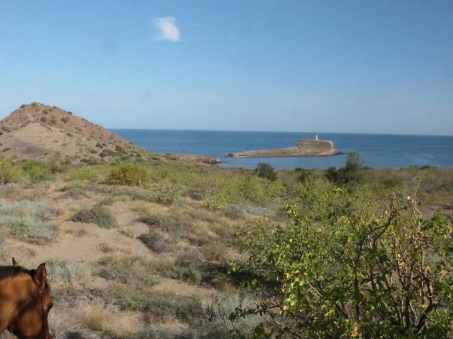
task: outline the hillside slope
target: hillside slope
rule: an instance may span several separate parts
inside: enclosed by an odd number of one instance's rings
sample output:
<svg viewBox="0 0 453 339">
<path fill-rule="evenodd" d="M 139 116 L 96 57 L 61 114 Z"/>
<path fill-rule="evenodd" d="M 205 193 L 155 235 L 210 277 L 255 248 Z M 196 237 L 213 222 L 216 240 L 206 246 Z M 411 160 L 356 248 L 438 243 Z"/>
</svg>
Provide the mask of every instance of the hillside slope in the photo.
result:
<svg viewBox="0 0 453 339">
<path fill-rule="evenodd" d="M 15 156 L 17 160 L 30 159 L 47 162 L 88 163 L 94 162 L 131 161 L 150 158 L 153 154 L 142 149 L 135 145 L 112 133 L 100 126 L 57 107 L 34 102 L 31 104 L 22 106 L 0 121 L 0 156 L 5 157 Z M 181 159 L 215 164 L 217 159 L 200 156 L 182 155 L 173 155 Z"/>
</svg>

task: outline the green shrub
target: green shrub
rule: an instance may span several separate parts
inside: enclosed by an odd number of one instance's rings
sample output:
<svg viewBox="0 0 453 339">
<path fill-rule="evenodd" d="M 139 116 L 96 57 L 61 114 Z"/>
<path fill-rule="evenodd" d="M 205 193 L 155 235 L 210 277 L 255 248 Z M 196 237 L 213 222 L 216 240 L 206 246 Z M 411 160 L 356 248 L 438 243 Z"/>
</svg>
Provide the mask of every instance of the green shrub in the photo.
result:
<svg viewBox="0 0 453 339">
<path fill-rule="evenodd" d="M 63 123 L 67 123 L 69 120 L 69 118 L 68 117 L 65 117 L 61 118 L 61 120 Z"/>
<path fill-rule="evenodd" d="M 47 117 L 42 117 L 41 116 L 40 121 L 44 123 L 47 122 Z"/>
<path fill-rule="evenodd" d="M 117 166 L 111 170 L 106 180 L 106 183 L 112 185 L 142 186 L 149 182 L 149 175 L 147 170 L 145 167 L 132 163 L 125 163 Z"/>
<path fill-rule="evenodd" d="M 29 176 L 32 182 L 36 182 L 40 181 L 49 180 L 52 175 L 59 173 L 63 173 L 67 171 L 67 166 L 61 165 L 54 163 L 43 163 L 36 160 L 27 160 L 23 162 L 22 167 L 23 171 Z"/>
<path fill-rule="evenodd" d="M 343 185 L 352 182 L 358 183 L 362 183 L 365 175 L 364 170 L 363 161 L 361 161 L 359 155 L 355 152 L 351 152 L 347 154 L 347 159 L 345 167 L 339 168 L 338 170 L 334 167 L 328 168 L 325 175 L 328 180 L 338 185 Z"/>
<path fill-rule="evenodd" d="M 51 119 L 50 124 L 52 126 L 56 126 L 57 125 L 57 121 L 55 119 Z"/>
<path fill-rule="evenodd" d="M 277 179 L 277 175 L 275 172 L 273 167 L 267 163 L 261 163 L 263 162 L 259 163 L 257 168 L 255 171 L 258 177 L 265 178 L 271 181 L 275 181 Z"/>
<path fill-rule="evenodd" d="M 9 183 L 18 183 L 21 179 L 23 175 L 22 169 L 17 165 L 13 163 L 14 162 L 10 159 L 0 158 L 0 184 L 5 185 Z"/>
<path fill-rule="evenodd" d="M 70 180 L 75 180 L 95 182 L 101 181 L 104 176 L 105 178 L 106 171 L 106 167 L 100 166 L 92 166 L 88 165 L 90 166 L 85 166 L 77 168 L 70 176 Z"/>
<path fill-rule="evenodd" d="M 174 205 L 178 201 L 181 194 L 181 189 L 178 188 L 176 184 L 173 184 L 166 180 L 164 180 L 156 183 L 151 186 L 150 187 L 151 192 L 150 196 L 150 200 L 167 206 Z"/>
</svg>

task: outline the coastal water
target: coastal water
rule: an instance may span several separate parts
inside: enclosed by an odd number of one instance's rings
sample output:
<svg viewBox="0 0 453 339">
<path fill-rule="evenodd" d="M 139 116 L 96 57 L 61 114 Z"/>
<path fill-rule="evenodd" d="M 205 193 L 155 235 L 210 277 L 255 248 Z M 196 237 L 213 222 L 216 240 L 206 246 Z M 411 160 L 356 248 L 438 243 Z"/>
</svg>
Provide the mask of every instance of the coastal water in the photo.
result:
<svg viewBox="0 0 453 339">
<path fill-rule="evenodd" d="M 393 167 L 398 168 L 414 166 L 422 166 L 453 167 L 453 136 L 448 136 L 379 135 L 373 134 L 354 134 L 322 133 L 318 134 L 318 139 L 329 139 L 333 141 L 338 151 L 345 154 L 328 157 L 263 158 L 230 158 L 226 156 L 230 153 L 251 150 L 278 148 L 293 146 L 302 139 L 317 137 L 314 133 L 264 132 L 210 131 L 155 130 L 110 129 L 110 131 L 150 152 L 163 153 L 194 154 L 218 158 L 223 162 L 218 166 L 256 168 L 259 162 L 265 162 L 277 169 L 312 168 L 344 167 L 347 152 L 357 152 L 366 166 L 377 168 Z"/>
</svg>

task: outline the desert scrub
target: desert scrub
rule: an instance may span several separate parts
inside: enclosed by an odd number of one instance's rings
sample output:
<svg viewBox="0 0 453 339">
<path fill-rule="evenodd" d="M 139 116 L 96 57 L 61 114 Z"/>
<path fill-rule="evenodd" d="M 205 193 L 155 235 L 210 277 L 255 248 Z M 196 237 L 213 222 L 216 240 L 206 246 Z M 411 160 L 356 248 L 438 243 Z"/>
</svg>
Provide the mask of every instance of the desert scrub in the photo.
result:
<svg viewBox="0 0 453 339">
<path fill-rule="evenodd" d="M 21 189 L 20 185 L 19 185 L 15 183 L 9 183 L 5 185 L 0 185 L 0 198 L 9 198 L 13 196 L 17 196 L 18 193 Z"/>
<path fill-rule="evenodd" d="M 69 180 L 75 180 L 95 182 L 100 182 L 105 179 L 106 176 L 109 169 L 105 166 L 93 166 L 89 165 L 87 166 L 79 167 L 72 172 L 69 177 Z"/>
<path fill-rule="evenodd" d="M 67 171 L 67 167 L 56 163 L 44 163 L 34 160 L 27 160 L 22 163 L 22 168 L 25 174 L 29 176 L 32 182 L 37 182 L 51 179 L 54 174 L 63 173 Z"/>
<path fill-rule="evenodd" d="M 137 237 L 146 247 L 156 253 L 161 253 L 165 252 L 169 250 L 170 246 L 164 236 L 159 230 L 152 229 L 147 232 L 148 233 L 141 234 L 141 235 Z"/>
<path fill-rule="evenodd" d="M 23 176 L 23 172 L 20 166 L 16 165 L 11 158 L 1 158 L 0 156 L 0 184 L 3 185 L 11 183 L 17 183 L 21 180 Z"/>
<path fill-rule="evenodd" d="M 240 175 L 236 175 L 217 182 L 215 187 L 206 193 L 206 198 L 203 205 L 207 208 L 213 210 L 222 209 L 231 204 L 245 203 L 250 202 L 259 205 L 264 206 L 278 198 L 285 196 L 286 192 L 284 185 L 279 181 L 273 181 L 255 176 Z"/>
<path fill-rule="evenodd" d="M 90 264 L 81 262 L 73 264 L 62 261 L 55 259 L 50 260 L 46 261 L 48 276 L 49 281 L 54 284 L 60 284 L 73 286 L 73 285 L 87 282 L 92 274 L 93 268 Z"/>
<path fill-rule="evenodd" d="M 0 203 L 0 214 L 2 217 L 0 220 L 0 225 L 8 230 L 9 234 L 16 237 L 22 237 L 34 239 L 48 239 L 52 237 L 56 231 L 55 226 L 47 221 L 45 215 L 46 211 L 46 207 L 39 203 L 30 201 L 11 202 L 4 201 Z"/>
<path fill-rule="evenodd" d="M 85 208 L 76 213 L 71 217 L 69 219 L 70 221 L 86 223 L 93 223 L 103 228 L 109 229 L 115 227 L 117 227 L 117 223 L 115 219 L 107 208 L 103 206 L 99 205 L 95 205 L 92 209 Z"/>
<path fill-rule="evenodd" d="M 158 281 L 158 277 L 149 271 L 149 264 L 143 257 L 134 255 L 132 256 L 126 256 L 118 258 L 110 256 L 102 258 L 98 261 L 98 270 L 95 274 L 107 280 L 121 283 L 130 287 L 143 288 L 155 285 Z"/>
<path fill-rule="evenodd" d="M 176 184 L 173 184 L 166 180 L 164 180 L 153 184 L 149 187 L 151 191 L 150 200 L 161 204 L 169 206 L 169 205 L 173 205 L 179 200 L 182 190 L 178 188 Z"/>
<path fill-rule="evenodd" d="M 157 229 L 163 232 L 178 236 L 183 238 L 189 235 L 198 233 L 194 225 L 194 220 L 192 216 L 181 212 L 176 209 L 172 209 L 167 215 L 158 215 L 154 214 L 145 216 L 137 219 L 138 222 L 142 222 L 146 224 L 152 231 Z"/>
<path fill-rule="evenodd" d="M 125 163 L 117 166 L 111 170 L 106 180 L 106 183 L 112 185 L 142 186 L 149 182 L 149 176 L 148 172 L 146 168 L 140 165 L 133 163 Z"/>
<path fill-rule="evenodd" d="M 213 261 L 215 261 L 223 263 L 227 263 L 228 260 L 227 256 L 228 252 L 228 248 L 226 246 L 223 242 L 216 239 L 213 239 L 212 241 L 201 246 L 200 251 L 204 256 L 206 260 Z"/>
<path fill-rule="evenodd" d="M 146 328 L 143 332 L 133 335 L 130 339 L 160 338 L 173 339 L 191 338 L 208 339 L 212 338 L 221 339 L 226 339 L 235 338 L 239 332 L 244 335 L 236 338 L 261 338 L 257 336 L 253 336 L 254 329 L 262 322 L 266 323 L 271 321 L 271 318 L 264 318 L 256 316 L 245 319 L 238 319 L 234 322 L 230 321 L 229 315 L 233 313 L 238 305 L 249 305 L 253 303 L 253 299 L 249 295 L 245 295 L 237 293 L 229 295 L 223 294 L 208 302 L 200 302 L 199 295 L 193 295 L 186 297 L 181 300 L 177 296 L 173 296 L 167 292 L 160 294 L 166 299 L 178 304 L 177 314 L 168 313 L 172 310 L 166 302 L 161 303 L 163 307 L 161 311 L 150 308 L 146 313 L 153 317 L 151 319 L 159 318 L 165 321 L 166 318 L 177 319 L 190 325 L 189 327 L 181 327 L 177 333 L 169 327 L 172 325 L 166 327 L 155 324 Z"/>
</svg>

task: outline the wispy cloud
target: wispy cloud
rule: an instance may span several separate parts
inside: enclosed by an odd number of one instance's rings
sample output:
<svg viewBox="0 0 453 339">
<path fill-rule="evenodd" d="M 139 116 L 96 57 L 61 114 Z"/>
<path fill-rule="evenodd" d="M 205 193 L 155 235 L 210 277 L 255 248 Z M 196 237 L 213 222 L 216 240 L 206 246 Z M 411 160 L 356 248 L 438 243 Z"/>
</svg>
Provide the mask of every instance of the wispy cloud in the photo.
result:
<svg viewBox="0 0 453 339">
<path fill-rule="evenodd" d="M 175 24 L 175 18 L 173 17 L 165 17 L 163 18 L 153 18 L 153 23 L 160 31 L 160 36 L 156 39 L 159 40 L 164 40 L 179 41 L 181 40 L 179 30 L 177 26 Z"/>
</svg>

